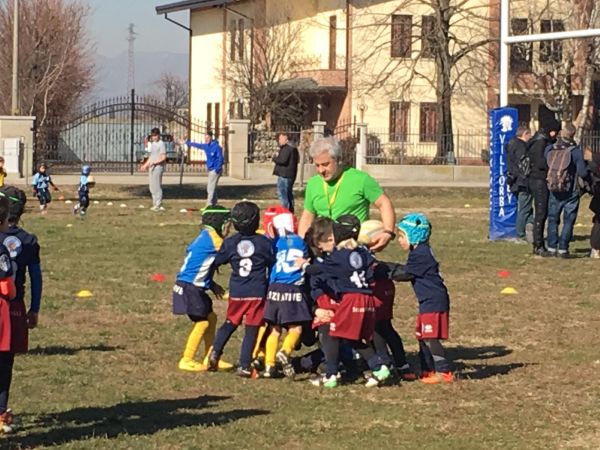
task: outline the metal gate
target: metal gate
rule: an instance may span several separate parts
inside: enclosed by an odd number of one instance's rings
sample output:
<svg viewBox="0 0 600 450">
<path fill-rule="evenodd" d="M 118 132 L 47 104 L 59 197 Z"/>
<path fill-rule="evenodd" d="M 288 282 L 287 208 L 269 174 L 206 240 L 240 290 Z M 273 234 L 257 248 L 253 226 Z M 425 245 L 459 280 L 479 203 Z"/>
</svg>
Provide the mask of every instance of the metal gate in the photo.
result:
<svg viewBox="0 0 600 450">
<path fill-rule="evenodd" d="M 49 165 L 54 173 L 78 172 L 82 164 L 90 164 L 95 172 L 128 172 L 133 174 L 146 157 L 147 138 L 152 128 L 159 127 L 167 152 L 167 160 L 166 171 L 206 172 L 205 156 L 203 151 L 177 144 L 176 140 L 190 138 L 203 142 L 205 132 L 210 128 L 223 146 L 227 162 L 227 129 L 212 128 L 211 123 L 192 121 L 186 116 L 150 98 L 137 96 L 133 89 L 130 97 L 118 97 L 89 105 L 70 120 L 51 120 L 36 125 L 35 130 L 34 159 L 36 167 L 43 162 Z"/>
</svg>

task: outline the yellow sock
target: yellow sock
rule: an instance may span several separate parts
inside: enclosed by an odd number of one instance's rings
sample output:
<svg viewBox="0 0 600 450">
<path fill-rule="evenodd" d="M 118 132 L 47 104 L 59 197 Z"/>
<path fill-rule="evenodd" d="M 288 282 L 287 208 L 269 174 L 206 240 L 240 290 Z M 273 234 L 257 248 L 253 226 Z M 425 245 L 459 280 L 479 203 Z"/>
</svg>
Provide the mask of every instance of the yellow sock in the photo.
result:
<svg viewBox="0 0 600 450">
<path fill-rule="evenodd" d="M 265 365 L 273 367 L 275 364 L 276 359 L 276 355 L 279 343 L 279 333 L 273 330 L 268 337 L 266 343 Z"/>
<path fill-rule="evenodd" d="M 263 338 L 268 326 L 264 325 L 259 328 L 255 345 L 253 352 L 253 358 L 256 359 L 259 355 L 262 349 Z"/>
<path fill-rule="evenodd" d="M 213 344 L 216 330 L 217 318 L 216 314 L 212 311 L 208 316 L 207 320 L 208 322 L 208 326 L 205 333 L 203 337 L 204 341 L 205 353 L 205 357 L 207 356 Z"/>
<path fill-rule="evenodd" d="M 291 355 L 301 338 L 301 333 L 293 330 L 289 330 L 283 342 L 282 347 L 282 351 L 287 355 Z"/>
<path fill-rule="evenodd" d="M 183 355 L 183 358 L 187 360 L 193 360 L 199 347 L 201 341 L 208 327 L 209 321 L 199 321 L 201 322 L 196 322 L 192 330 L 189 335 Z"/>
</svg>

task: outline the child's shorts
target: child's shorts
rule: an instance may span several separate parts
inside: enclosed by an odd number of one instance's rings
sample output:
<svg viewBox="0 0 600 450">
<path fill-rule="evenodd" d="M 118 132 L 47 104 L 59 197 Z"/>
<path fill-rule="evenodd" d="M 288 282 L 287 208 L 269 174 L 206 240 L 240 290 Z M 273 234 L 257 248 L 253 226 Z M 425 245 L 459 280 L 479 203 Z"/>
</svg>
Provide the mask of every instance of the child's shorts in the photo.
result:
<svg viewBox="0 0 600 450">
<path fill-rule="evenodd" d="M 377 280 L 373 287 L 373 296 L 377 298 L 382 303 L 381 306 L 376 309 L 376 321 L 385 320 L 391 320 L 393 317 L 393 308 L 395 296 L 395 283 L 391 280 Z"/>
<path fill-rule="evenodd" d="M 172 303 L 173 309 L 173 314 L 196 316 L 206 318 L 213 311 L 212 298 L 206 293 L 204 289 L 193 285 L 193 284 L 181 281 L 177 281 L 173 287 Z"/>
<path fill-rule="evenodd" d="M 429 313 L 419 313 L 416 322 L 416 336 L 417 340 L 430 339 L 448 339 L 449 333 L 449 312 L 431 312 Z"/>
<path fill-rule="evenodd" d="M 363 340 L 368 342 L 372 340 L 375 326 L 375 311 L 381 302 L 371 295 L 359 293 L 348 293 L 343 295 L 342 299 L 330 324 L 330 336 L 352 340 Z"/>
<path fill-rule="evenodd" d="M 25 353 L 28 349 L 28 331 L 25 305 L 23 300 L 16 300 L 8 301 L 4 299 L 0 299 L 0 351 L 16 353 Z"/>
<path fill-rule="evenodd" d="M 293 285 L 277 283 L 272 283 L 269 287 L 264 315 L 264 320 L 271 324 L 276 325 L 299 324 L 303 322 L 308 322 L 312 320 L 312 315 L 309 306 L 308 298 L 305 292 L 301 287 Z"/>
<path fill-rule="evenodd" d="M 37 192 L 37 197 L 41 205 L 51 203 L 51 194 L 48 188 L 44 189 L 38 189 Z"/>
<path fill-rule="evenodd" d="M 259 326 L 263 324 L 263 318 L 265 307 L 265 298 L 261 297 L 230 297 L 227 310 L 227 320 L 234 324 L 235 326 L 239 326 L 243 320 L 245 325 L 252 326 Z"/>
</svg>

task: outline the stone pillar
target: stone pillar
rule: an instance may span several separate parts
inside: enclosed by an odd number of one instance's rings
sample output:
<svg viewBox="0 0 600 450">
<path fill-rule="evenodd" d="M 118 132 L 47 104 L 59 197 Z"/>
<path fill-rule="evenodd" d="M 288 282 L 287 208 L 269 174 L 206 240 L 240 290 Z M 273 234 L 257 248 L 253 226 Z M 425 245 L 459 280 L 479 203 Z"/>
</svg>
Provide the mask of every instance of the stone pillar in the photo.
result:
<svg viewBox="0 0 600 450">
<path fill-rule="evenodd" d="M 368 128 L 366 123 L 360 123 L 356 125 L 357 127 L 358 135 L 359 139 L 356 148 L 356 157 L 355 165 L 356 169 L 361 170 L 364 163 L 367 152 L 367 138 Z"/>
<path fill-rule="evenodd" d="M 0 116 L 0 140 L 5 139 L 19 139 L 20 141 L 22 150 L 18 156 L 19 160 L 19 168 L 18 172 L 12 171 L 8 175 L 15 175 L 28 178 L 33 172 L 34 132 L 33 132 L 35 117 L 29 116 Z"/>
<path fill-rule="evenodd" d="M 314 140 L 324 137 L 326 122 L 316 121 L 312 123 L 314 132 Z"/>
<path fill-rule="evenodd" d="M 230 177 L 242 180 L 247 178 L 248 150 L 249 128 L 250 120 L 242 119 L 231 119 L 229 122 L 229 159 L 228 163 L 229 167 L 229 175 Z"/>
</svg>

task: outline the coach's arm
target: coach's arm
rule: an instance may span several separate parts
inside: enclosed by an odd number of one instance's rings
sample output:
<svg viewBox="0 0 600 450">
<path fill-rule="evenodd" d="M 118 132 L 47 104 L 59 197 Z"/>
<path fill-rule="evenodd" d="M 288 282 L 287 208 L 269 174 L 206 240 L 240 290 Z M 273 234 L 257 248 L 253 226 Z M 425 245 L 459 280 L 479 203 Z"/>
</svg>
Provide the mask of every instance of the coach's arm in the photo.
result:
<svg viewBox="0 0 600 450">
<path fill-rule="evenodd" d="M 395 233 L 396 221 L 396 217 L 394 208 L 390 199 L 384 192 L 374 203 L 374 206 L 379 210 L 384 228 L 387 232 L 386 233 L 382 233 L 377 237 L 373 239 L 373 243 L 370 248 L 371 250 L 376 252 L 384 249 L 392 239 L 392 233 Z"/>
<path fill-rule="evenodd" d="M 298 233 L 300 237 L 304 238 L 307 230 L 312 224 L 315 218 L 315 214 L 314 214 L 306 209 L 304 209 L 300 218 L 298 226 Z"/>
</svg>

